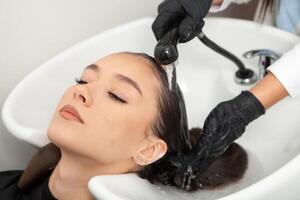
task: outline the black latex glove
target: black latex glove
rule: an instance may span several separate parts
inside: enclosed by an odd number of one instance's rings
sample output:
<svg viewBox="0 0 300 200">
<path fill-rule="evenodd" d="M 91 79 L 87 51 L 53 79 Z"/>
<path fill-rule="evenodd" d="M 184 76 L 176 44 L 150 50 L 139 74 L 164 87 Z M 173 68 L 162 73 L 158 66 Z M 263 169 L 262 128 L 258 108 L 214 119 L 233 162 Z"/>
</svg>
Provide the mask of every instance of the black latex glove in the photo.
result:
<svg viewBox="0 0 300 200">
<path fill-rule="evenodd" d="M 191 151 L 182 155 L 177 156 L 177 158 L 171 160 L 171 167 L 174 167 L 176 176 L 174 182 L 182 188 L 186 190 L 190 190 L 191 183 L 197 176 L 194 174 L 198 174 L 205 170 L 216 157 L 221 156 L 232 143 L 243 134 L 247 125 L 261 115 L 265 113 L 264 107 L 254 95 L 248 91 L 243 91 L 241 94 L 231 100 L 220 103 L 210 112 L 204 123 L 203 132 L 197 142 L 193 147 Z"/>
<path fill-rule="evenodd" d="M 191 151 L 200 158 L 213 158 L 218 156 L 224 153 L 228 146 L 233 143 L 233 141 L 240 137 L 244 132 L 246 127 L 249 123 L 265 113 L 265 108 L 261 103 L 251 92 L 247 91 L 243 91 L 241 94 L 231 100 L 223 102 L 217 105 L 210 113 L 206 119 L 204 125 L 203 129 L 203 133 L 198 141 L 197 145 Z"/>
<path fill-rule="evenodd" d="M 164 0 L 158 7 L 158 15 L 152 25 L 152 29 L 157 40 L 159 40 L 168 32 L 175 27 L 178 28 L 178 31 L 180 38 L 179 42 L 183 43 L 189 41 L 201 32 L 204 24 L 203 18 L 207 15 L 212 3 L 212 0 Z"/>
</svg>

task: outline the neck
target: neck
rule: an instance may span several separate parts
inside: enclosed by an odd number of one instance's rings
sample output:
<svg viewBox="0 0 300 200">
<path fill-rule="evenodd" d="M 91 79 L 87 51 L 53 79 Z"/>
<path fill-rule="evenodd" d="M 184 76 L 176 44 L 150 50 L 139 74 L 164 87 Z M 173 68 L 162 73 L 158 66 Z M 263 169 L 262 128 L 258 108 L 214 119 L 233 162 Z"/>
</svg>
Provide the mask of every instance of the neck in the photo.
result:
<svg viewBox="0 0 300 200">
<path fill-rule="evenodd" d="M 132 167 L 129 163 L 105 165 L 102 165 L 83 156 L 78 155 L 74 155 L 73 153 L 61 150 L 61 158 L 50 177 L 49 182 L 49 189 L 54 197 L 57 199 L 62 200 L 72 199 L 73 200 L 95 200 L 91 194 L 88 189 L 88 181 L 93 177 L 97 175 L 116 174 L 120 174 L 128 172 Z"/>
</svg>

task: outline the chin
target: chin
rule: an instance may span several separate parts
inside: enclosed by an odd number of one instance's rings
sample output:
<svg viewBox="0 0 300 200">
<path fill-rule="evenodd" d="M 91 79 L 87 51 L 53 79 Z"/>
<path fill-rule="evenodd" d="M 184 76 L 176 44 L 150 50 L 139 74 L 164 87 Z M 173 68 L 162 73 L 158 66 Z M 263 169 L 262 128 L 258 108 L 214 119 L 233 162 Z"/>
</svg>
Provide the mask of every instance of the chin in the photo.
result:
<svg viewBox="0 0 300 200">
<path fill-rule="evenodd" d="M 76 144 L 76 140 L 79 140 L 80 136 L 80 133 L 82 133 L 75 122 L 66 120 L 60 116 L 54 115 L 54 116 L 47 130 L 47 135 L 50 141 L 60 148 L 64 148 L 63 149 L 72 147 L 77 146 Z"/>
</svg>

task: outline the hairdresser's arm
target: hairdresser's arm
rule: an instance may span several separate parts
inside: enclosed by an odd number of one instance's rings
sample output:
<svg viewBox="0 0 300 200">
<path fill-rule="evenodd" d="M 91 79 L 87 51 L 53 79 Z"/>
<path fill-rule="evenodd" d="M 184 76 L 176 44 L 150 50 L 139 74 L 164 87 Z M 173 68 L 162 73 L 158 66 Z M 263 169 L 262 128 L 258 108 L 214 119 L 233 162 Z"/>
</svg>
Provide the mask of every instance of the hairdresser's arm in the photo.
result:
<svg viewBox="0 0 300 200">
<path fill-rule="evenodd" d="M 215 107 L 206 118 L 203 129 L 204 134 L 200 138 L 197 144 L 193 149 L 193 153 L 198 155 L 200 157 L 216 157 L 222 154 L 233 141 L 240 137 L 244 132 L 248 124 L 266 112 L 264 111 L 288 95 L 287 91 L 278 79 L 270 71 L 258 84 L 248 91 L 243 92 L 234 98 L 228 101 L 222 102 Z"/>
<path fill-rule="evenodd" d="M 299 69 L 300 61 L 300 43 L 293 48 L 282 56 L 282 57 L 269 67 L 268 70 L 269 72 L 267 76 L 263 79 L 254 87 L 250 90 L 259 100 L 263 104 L 266 109 L 268 108 L 288 95 L 292 97 L 295 97 L 300 94 L 300 67 Z"/>
<path fill-rule="evenodd" d="M 267 109 L 281 100 L 287 96 L 288 96 L 288 92 L 278 79 L 274 76 L 272 72 L 269 72 L 260 82 L 251 89 L 250 90 L 251 93 L 261 102 L 265 109 Z"/>
</svg>

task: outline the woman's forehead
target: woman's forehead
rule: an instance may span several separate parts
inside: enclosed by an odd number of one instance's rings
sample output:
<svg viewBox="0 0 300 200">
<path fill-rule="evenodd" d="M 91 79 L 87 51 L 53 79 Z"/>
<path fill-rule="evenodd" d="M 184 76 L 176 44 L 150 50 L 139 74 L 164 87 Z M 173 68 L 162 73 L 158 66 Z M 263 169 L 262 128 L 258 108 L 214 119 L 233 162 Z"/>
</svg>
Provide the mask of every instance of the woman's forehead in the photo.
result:
<svg viewBox="0 0 300 200">
<path fill-rule="evenodd" d="M 137 55 L 126 53 L 114 53 L 116 54 L 111 54 L 102 58 L 95 63 L 99 68 L 100 71 L 103 70 L 107 71 L 120 73 L 124 75 L 140 81 L 148 83 L 157 84 L 158 81 L 153 70 L 153 66 L 151 64 L 147 59 Z"/>
<path fill-rule="evenodd" d="M 100 68 L 105 67 L 113 67 L 126 68 L 126 67 L 130 68 L 134 68 L 136 67 L 140 69 L 147 70 L 151 70 L 151 65 L 147 59 L 141 56 L 135 55 L 136 54 L 124 53 L 115 53 L 106 56 L 98 60 L 96 63 Z"/>
</svg>

